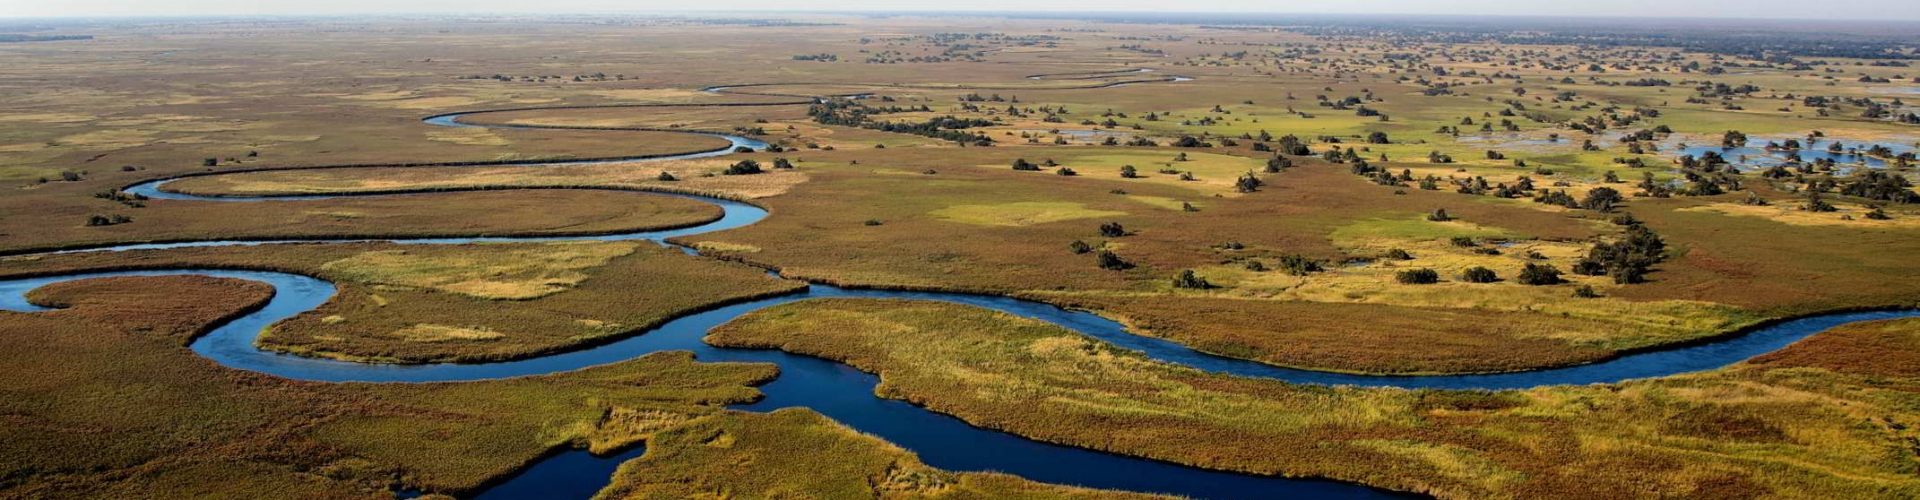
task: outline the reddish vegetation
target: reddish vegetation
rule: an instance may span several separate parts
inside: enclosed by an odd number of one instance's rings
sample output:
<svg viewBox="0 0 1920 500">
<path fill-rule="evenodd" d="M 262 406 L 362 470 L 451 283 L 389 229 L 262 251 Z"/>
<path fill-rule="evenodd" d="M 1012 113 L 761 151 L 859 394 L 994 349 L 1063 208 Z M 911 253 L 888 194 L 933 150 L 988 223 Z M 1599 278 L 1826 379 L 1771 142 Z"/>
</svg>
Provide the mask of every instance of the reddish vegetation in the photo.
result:
<svg viewBox="0 0 1920 500">
<path fill-rule="evenodd" d="M 1784 349 L 1755 358 L 1750 363 L 1773 368 L 1806 367 L 1822 368 L 1842 373 L 1893 378 L 1907 378 L 1920 377 L 1920 320 L 1905 319 L 1860 323 L 1840 326 L 1805 339 Z"/>
</svg>

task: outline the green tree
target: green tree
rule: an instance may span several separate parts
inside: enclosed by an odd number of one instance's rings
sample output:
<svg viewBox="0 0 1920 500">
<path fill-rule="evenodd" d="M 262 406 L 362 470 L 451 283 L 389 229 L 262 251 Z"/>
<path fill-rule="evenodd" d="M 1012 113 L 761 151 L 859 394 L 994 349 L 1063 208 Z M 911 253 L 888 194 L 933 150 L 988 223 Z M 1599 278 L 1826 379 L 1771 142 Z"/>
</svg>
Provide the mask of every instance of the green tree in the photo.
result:
<svg viewBox="0 0 1920 500">
<path fill-rule="evenodd" d="M 1440 279 L 1438 273 L 1430 269 L 1412 269 L 1401 271 L 1395 274 L 1395 279 L 1398 283 L 1405 284 L 1428 284 L 1437 283 Z"/>
<path fill-rule="evenodd" d="M 1203 278 L 1199 277 L 1191 270 L 1182 270 L 1172 281 L 1173 288 L 1184 289 L 1209 289 L 1215 286 Z"/>
</svg>

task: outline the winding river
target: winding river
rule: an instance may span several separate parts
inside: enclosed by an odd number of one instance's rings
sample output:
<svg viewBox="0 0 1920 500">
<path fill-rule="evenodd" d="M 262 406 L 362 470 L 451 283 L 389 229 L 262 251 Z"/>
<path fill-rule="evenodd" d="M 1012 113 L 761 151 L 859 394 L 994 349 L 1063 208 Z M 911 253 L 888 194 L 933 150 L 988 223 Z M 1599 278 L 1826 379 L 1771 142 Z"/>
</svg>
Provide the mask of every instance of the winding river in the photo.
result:
<svg viewBox="0 0 1920 500">
<path fill-rule="evenodd" d="M 390 365 L 325 360 L 260 351 L 253 343 L 262 330 L 282 320 L 318 307 L 333 297 L 336 285 L 312 277 L 276 272 L 216 269 L 168 269 L 74 274 L 0 281 L 0 310 L 45 311 L 25 300 L 27 291 L 58 282 L 109 276 L 203 275 L 256 281 L 272 285 L 277 292 L 263 308 L 218 326 L 192 343 L 191 350 L 225 366 L 295 379 L 341 382 L 414 382 L 482 380 L 561 372 L 627 360 L 658 351 L 692 351 L 701 361 L 774 363 L 780 367 L 780 376 L 762 387 L 765 399 L 734 408 L 756 412 L 803 405 L 862 432 L 878 436 L 917 453 L 928 465 L 956 471 L 1000 471 L 1043 482 L 1133 491 L 1178 494 L 1201 499 L 1262 499 L 1271 498 L 1370 499 L 1405 498 L 1409 495 L 1329 480 L 1293 479 L 1220 472 L 1039 442 L 970 426 L 963 421 L 902 402 L 873 396 L 877 377 L 831 361 L 773 350 L 718 348 L 701 342 L 707 330 L 754 310 L 811 298 L 842 297 L 945 301 L 976 306 L 1052 323 L 1168 362 L 1216 372 L 1299 383 L 1418 388 L 1507 389 L 1547 385 L 1603 383 L 1713 369 L 1766 353 L 1833 326 L 1859 321 L 1920 316 L 1920 311 L 1866 312 L 1823 315 L 1779 323 L 1714 342 L 1628 355 L 1591 365 L 1508 374 L 1403 377 L 1354 375 L 1291 369 L 1201 353 L 1169 341 L 1131 334 L 1116 322 L 1088 313 L 1007 297 L 951 293 L 868 290 L 813 284 L 803 292 L 728 306 L 680 317 L 642 334 L 599 346 L 524 360 L 477 364 Z M 560 453 L 479 494 L 476 498 L 586 498 L 606 484 L 615 465 L 645 453 L 635 448 L 611 457 L 596 457 L 579 450 Z M 751 225 L 769 216 L 766 210 L 747 203 L 682 194 L 652 193 L 707 201 L 724 209 L 722 218 L 696 227 L 595 236 L 381 239 L 404 244 L 447 244 L 565 240 L 664 240 Z M 249 202 L 364 196 L 351 194 L 248 197 L 204 197 L 163 190 L 171 178 L 139 183 L 125 189 L 158 200 Z M 680 155 L 533 163 L 529 166 L 699 158 L 730 154 L 738 148 L 761 149 L 768 145 L 755 139 L 704 132 L 690 132 L 727 138 L 730 147 Z M 334 240 L 222 240 L 113 246 L 68 252 L 269 244 Z M 540 129 L 538 125 L 481 125 L 459 121 L 461 117 L 495 110 L 427 117 L 425 123 L 442 126 Z M 750 105 L 795 105 L 806 101 Z"/>
</svg>

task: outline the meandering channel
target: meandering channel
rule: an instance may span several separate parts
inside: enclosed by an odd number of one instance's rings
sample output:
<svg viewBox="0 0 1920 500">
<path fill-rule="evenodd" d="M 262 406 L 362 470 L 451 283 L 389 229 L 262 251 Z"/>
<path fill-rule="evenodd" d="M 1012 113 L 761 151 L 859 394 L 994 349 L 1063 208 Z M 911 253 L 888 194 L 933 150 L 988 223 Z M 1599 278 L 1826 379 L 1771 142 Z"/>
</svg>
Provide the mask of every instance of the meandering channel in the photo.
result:
<svg viewBox="0 0 1920 500">
<path fill-rule="evenodd" d="M 1355 375 L 1290 369 L 1202 353 L 1169 341 L 1131 334 L 1122 325 L 1094 314 L 1008 297 L 950 293 L 858 289 L 812 284 L 805 292 L 731 305 L 677 318 L 649 331 L 613 343 L 525 360 L 477 364 L 389 365 L 318 359 L 261 351 L 253 343 L 262 330 L 282 320 L 319 307 L 335 295 L 335 284 L 311 277 L 277 272 L 219 269 L 164 269 L 71 274 L 0 281 L 0 310 L 45 311 L 24 299 L 28 291 L 58 282 L 112 276 L 201 275 L 258 281 L 273 286 L 277 292 L 263 308 L 218 326 L 192 343 L 191 350 L 225 366 L 295 379 L 341 382 L 417 382 L 482 380 L 561 372 L 627 360 L 658 351 L 692 351 L 701 361 L 774 363 L 780 366 L 780 377 L 761 387 L 765 399 L 735 408 L 756 412 L 800 405 L 916 452 L 928 465 L 956 471 L 1001 471 L 1042 482 L 1182 495 L 1200 499 L 1329 498 L 1364 499 L 1403 498 L 1404 494 L 1328 480 L 1294 479 L 1220 472 L 1039 442 L 970 426 L 961 420 L 873 394 L 877 377 L 831 361 L 772 350 L 718 348 L 700 340 L 713 327 L 761 308 L 814 298 L 843 297 L 946 301 L 982 307 L 1048 322 L 1139 352 L 1158 360 L 1216 372 L 1310 384 L 1422 388 L 1503 389 L 1549 385 L 1602 383 L 1715 369 L 1775 350 L 1819 331 L 1850 322 L 1920 316 L 1920 311 L 1861 312 L 1823 315 L 1779 323 L 1708 343 L 1628 355 L 1592 365 L 1507 374 L 1403 377 Z M 406 244 L 446 244 L 598 239 L 655 241 L 746 226 L 768 217 L 768 211 L 747 203 L 685 194 L 653 193 L 710 202 L 724 209 L 720 219 L 695 227 L 594 236 L 379 239 Z M 639 453 L 631 450 L 613 458 L 597 458 L 578 450 L 557 455 L 480 495 L 485 498 L 512 498 L 519 491 L 550 499 L 558 490 L 542 487 L 580 481 L 569 464 L 593 465 L 602 471 Z M 238 197 L 209 197 L 170 192 L 162 187 L 178 177 L 139 183 L 125 189 L 154 199 L 242 202 L 369 196 L 352 194 Z M 700 158 L 730 154 L 739 148 L 762 149 L 768 145 L 755 139 L 708 132 L 679 131 L 727 138 L 730 147 L 679 155 L 525 163 L 529 166 Z M 113 251 L 343 240 L 223 240 L 127 245 L 68 251 Z M 459 121 L 461 117 L 507 109 L 429 116 L 424 122 L 441 126 L 538 129 L 568 129 L 534 125 L 484 125 Z M 803 101 L 717 105 L 794 105 L 815 102 L 810 97 Z"/>
</svg>

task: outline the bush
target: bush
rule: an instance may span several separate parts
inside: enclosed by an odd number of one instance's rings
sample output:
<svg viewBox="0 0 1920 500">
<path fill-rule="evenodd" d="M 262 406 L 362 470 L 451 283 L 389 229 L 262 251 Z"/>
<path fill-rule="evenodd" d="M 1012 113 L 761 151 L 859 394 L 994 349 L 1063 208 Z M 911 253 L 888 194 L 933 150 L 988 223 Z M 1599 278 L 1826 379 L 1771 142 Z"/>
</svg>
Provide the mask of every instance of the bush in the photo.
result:
<svg viewBox="0 0 1920 500">
<path fill-rule="evenodd" d="M 1538 265 L 1531 263 L 1526 263 L 1523 269 L 1516 279 L 1519 283 L 1538 286 L 1543 285 L 1551 285 L 1565 282 L 1561 277 L 1561 271 L 1551 265 Z"/>
<path fill-rule="evenodd" d="M 1123 226 L 1116 222 L 1111 222 L 1100 225 L 1099 231 L 1102 236 L 1112 238 L 1125 236 L 1127 233 Z"/>
<path fill-rule="evenodd" d="M 1414 269 L 1397 272 L 1394 279 L 1401 284 L 1429 284 L 1436 283 L 1440 280 L 1438 273 L 1430 269 Z"/>
<path fill-rule="evenodd" d="M 1203 278 L 1198 277 L 1192 270 L 1183 270 L 1173 279 L 1172 284 L 1174 288 L 1183 289 L 1209 289 L 1215 286 Z"/>
<path fill-rule="evenodd" d="M 1099 268 L 1107 270 L 1123 270 L 1135 267 L 1130 263 L 1125 261 L 1115 254 L 1109 251 L 1101 250 L 1096 253 L 1096 258 Z"/>
<path fill-rule="evenodd" d="M 1069 249 L 1075 254 L 1083 254 L 1091 252 L 1094 249 L 1088 244 L 1083 241 L 1076 240 L 1069 244 Z"/>
<path fill-rule="evenodd" d="M 749 159 L 738 162 L 728 167 L 723 173 L 723 175 L 745 175 L 760 174 L 764 172 L 761 166 L 758 162 Z"/>
<path fill-rule="evenodd" d="M 1447 213 L 1444 209 L 1438 209 L 1427 216 L 1427 220 L 1437 222 L 1444 222 L 1454 220 L 1454 218 Z"/>
<path fill-rule="evenodd" d="M 1311 273 L 1324 270 L 1318 263 L 1319 262 L 1302 255 L 1292 254 L 1288 254 L 1280 257 L 1278 262 L 1280 269 L 1291 275 L 1298 276 L 1304 276 Z"/>
<path fill-rule="evenodd" d="M 1496 273 L 1490 269 L 1479 266 L 1474 266 L 1463 271 L 1461 277 L 1462 281 L 1473 283 L 1490 283 L 1498 281 L 1498 277 Z"/>
<path fill-rule="evenodd" d="M 1414 257 L 1406 251 L 1398 248 L 1388 250 L 1385 254 L 1383 258 L 1397 260 L 1412 260 Z"/>
</svg>

